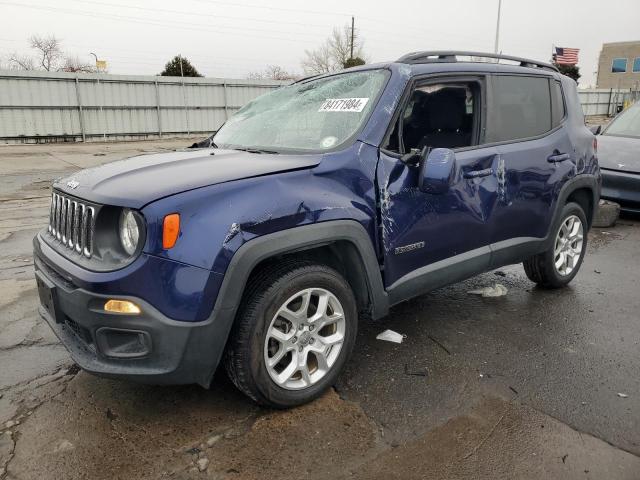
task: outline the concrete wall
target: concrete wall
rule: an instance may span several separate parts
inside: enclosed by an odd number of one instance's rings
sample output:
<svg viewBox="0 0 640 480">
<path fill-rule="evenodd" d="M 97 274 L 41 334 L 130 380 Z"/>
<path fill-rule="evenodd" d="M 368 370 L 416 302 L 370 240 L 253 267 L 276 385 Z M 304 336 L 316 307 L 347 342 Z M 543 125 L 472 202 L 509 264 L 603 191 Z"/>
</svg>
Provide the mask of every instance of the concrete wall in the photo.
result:
<svg viewBox="0 0 640 480">
<path fill-rule="evenodd" d="M 12 71 L 0 71 L 0 141 L 9 142 L 116 140 L 134 138 L 155 138 L 170 134 L 208 133 L 217 130 L 224 121 L 242 106 L 256 97 L 290 82 L 263 80 L 238 80 L 234 79 L 133 76 Z"/>
<path fill-rule="evenodd" d="M 599 59 L 597 82 L 597 88 L 631 89 L 640 90 L 640 71 L 633 72 L 633 66 L 635 58 L 640 58 L 640 41 L 628 42 L 607 43 L 603 44 Z M 612 73 L 612 63 L 615 58 L 627 58 L 626 72 L 622 73 Z"/>
</svg>

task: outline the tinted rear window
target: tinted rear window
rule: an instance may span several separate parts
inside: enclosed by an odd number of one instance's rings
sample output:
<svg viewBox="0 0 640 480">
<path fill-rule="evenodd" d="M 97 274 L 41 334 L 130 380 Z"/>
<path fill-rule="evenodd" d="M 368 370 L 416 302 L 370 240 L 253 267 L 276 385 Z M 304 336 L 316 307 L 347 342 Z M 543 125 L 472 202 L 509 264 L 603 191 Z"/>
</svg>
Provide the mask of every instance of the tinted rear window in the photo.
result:
<svg viewBox="0 0 640 480">
<path fill-rule="evenodd" d="M 489 106 L 489 123 L 486 141 L 490 143 L 521 139 L 540 135 L 551 130 L 551 103 L 549 81 L 546 77 L 534 77 L 499 75 L 492 78 L 492 94 Z"/>
<path fill-rule="evenodd" d="M 552 126 L 555 127 L 560 124 L 565 115 L 565 109 L 561 87 L 560 82 L 554 80 L 550 82 L 551 88 L 551 98 L 552 120 Z"/>
</svg>

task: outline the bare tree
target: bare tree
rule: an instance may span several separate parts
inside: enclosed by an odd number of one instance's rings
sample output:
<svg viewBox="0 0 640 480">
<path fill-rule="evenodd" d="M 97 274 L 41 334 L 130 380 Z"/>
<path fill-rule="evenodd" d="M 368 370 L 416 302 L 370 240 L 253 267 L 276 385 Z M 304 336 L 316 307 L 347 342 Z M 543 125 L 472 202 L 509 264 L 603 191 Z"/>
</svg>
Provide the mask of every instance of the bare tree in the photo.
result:
<svg viewBox="0 0 640 480">
<path fill-rule="evenodd" d="M 296 80 L 299 76 L 291 73 L 286 70 L 282 67 L 278 65 L 268 65 L 263 72 L 250 72 L 247 76 L 248 79 L 253 79 L 255 80 L 260 79 L 283 80 Z"/>
<path fill-rule="evenodd" d="M 84 62 L 80 60 L 78 56 L 66 56 L 62 65 L 61 70 L 65 72 L 77 72 L 92 73 L 96 73 L 97 70 L 95 66 L 90 63 Z"/>
<path fill-rule="evenodd" d="M 46 36 L 32 35 L 29 40 L 30 46 L 38 52 L 38 62 L 40 67 L 47 71 L 53 71 L 57 70 L 64 56 L 61 46 L 61 41 L 53 35 Z"/>
<path fill-rule="evenodd" d="M 305 57 L 302 62 L 302 66 L 305 72 L 309 74 L 320 74 L 343 70 L 351 58 L 351 27 L 346 25 L 342 28 L 334 28 L 330 37 L 326 39 L 324 43 L 314 50 L 305 50 Z M 363 58 L 363 42 L 360 38 L 356 30 L 353 36 L 353 54 L 354 58 Z"/>
<path fill-rule="evenodd" d="M 276 65 L 268 65 L 265 71 L 265 76 L 270 79 L 277 80 L 293 80 L 297 78 L 297 76 L 289 72 L 280 66 Z"/>
<path fill-rule="evenodd" d="M 15 52 L 10 54 L 8 58 L 8 65 L 10 69 L 15 70 L 34 70 L 35 66 L 33 58 L 26 55 L 22 55 Z"/>
<path fill-rule="evenodd" d="M 330 48 L 327 41 L 315 50 L 305 50 L 306 57 L 302 62 L 303 71 L 308 74 L 319 74 L 331 72 L 337 70 L 336 65 L 332 57 Z"/>
</svg>

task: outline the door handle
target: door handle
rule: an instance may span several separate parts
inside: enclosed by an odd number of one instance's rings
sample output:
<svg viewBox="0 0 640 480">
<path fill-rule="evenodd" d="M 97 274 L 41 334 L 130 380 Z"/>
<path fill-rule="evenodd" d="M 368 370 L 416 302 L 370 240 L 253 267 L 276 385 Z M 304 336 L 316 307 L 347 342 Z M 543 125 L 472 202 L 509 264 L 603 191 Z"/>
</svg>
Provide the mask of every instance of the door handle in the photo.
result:
<svg viewBox="0 0 640 480">
<path fill-rule="evenodd" d="M 547 157 L 547 161 L 551 163 L 557 163 L 568 160 L 570 159 L 570 155 L 567 153 L 555 153 Z"/>
<path fill-rule="evenodd" d="M 463 173 L 464 178 L 470 179 L 483 177 L 491 175 L 493 173 L 493 169 L 491 168 L 485 168 L 487 169 L 467 171 Z"/>
</svg>

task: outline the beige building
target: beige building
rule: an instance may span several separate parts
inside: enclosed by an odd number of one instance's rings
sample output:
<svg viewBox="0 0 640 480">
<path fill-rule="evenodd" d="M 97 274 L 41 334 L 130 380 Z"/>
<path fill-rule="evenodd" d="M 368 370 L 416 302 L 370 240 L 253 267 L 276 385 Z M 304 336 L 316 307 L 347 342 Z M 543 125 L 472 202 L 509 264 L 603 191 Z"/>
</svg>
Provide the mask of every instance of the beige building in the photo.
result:
<svg viewBox="0 0 640 480">
<path fill-rule="evenodd" d="M 603 44 L 599 59 L 597 82 L 597 88 L 616 88 L 640 90 L 640 41 L 608 43 Z"/>
</svg>

